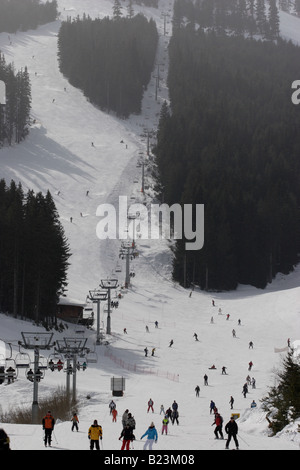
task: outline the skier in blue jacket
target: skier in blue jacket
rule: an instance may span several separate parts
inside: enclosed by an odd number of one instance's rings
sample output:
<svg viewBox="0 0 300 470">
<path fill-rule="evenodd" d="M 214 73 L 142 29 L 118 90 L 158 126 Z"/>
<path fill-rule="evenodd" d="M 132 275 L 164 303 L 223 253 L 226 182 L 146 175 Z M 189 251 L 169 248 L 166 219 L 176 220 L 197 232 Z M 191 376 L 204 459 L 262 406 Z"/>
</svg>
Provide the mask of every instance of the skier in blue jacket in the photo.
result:
<svg viewBox="0 0 300 470">
<path fill-rule="evenodd" d="M 148 446 L 150 451 L 152 448 L 154 442 L 156 443 L 158 439 L 158 435 L 157 431 L 153 422 L 152 421 L 149 427 L 146 432 L 142 435 L 141 439 L 143 439 L 143 437 L 147 436 L 147 440 L 144 445 L 143 449 L 146 450 Z"/>
</svg>

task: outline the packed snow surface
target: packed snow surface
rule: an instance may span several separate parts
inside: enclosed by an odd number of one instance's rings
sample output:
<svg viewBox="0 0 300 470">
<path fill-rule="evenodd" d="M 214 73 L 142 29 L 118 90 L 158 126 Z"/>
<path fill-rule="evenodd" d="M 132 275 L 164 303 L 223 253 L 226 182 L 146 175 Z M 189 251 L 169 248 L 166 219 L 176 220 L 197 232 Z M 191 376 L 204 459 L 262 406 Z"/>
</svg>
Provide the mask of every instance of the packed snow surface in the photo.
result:
<svg viewBox="0 0 300 470">
<path fill-rule="evenodd" d="M 268 437 L 268 426 L 260 401 L 274 382 L 286 351 L 274 352 L 286 348 L 288 338 L 299 347 L 299 267 L 289 276 L 279 275 L 264 291 L 242 285 L 234 292 L 212 294 L 195 290 L 191 293 L 171 281 L 172 257 L 168 240 L 137 240 L 140 256 L 130 265 L 135 274 L 127 292 L 123 292 L 117 309 L 112 310 L 112 335 L 106 334 L 106 313 L 101 310 L 102 345 L 95 346 L 95 330 L 84 331 L 89 346 L 95 349 L 99 361 L 77 374 L 77 394 L 80 402 L 79 415 L 79 432 L 71 432 L 71 422 L 62 422 L 57 415 L 52 449 L 88 450 L 87 431 L 95 418 L 103 428 L 102 446 L 106 450 L 120 450 L 121 415 L 127 408 L 134 415 L 136 422 L 134 449 L 144 448 L 140 438 L 153 420 L 160 436 L 154 450 L 223 450 L 226 442 L 214 439 L 213 415 L 209 411 L 210 400 L 214 401 L 226 424 L 232 412 L 241 415 L 238 419 L 240 448 L 248 450 L 295 450 L 299 448 L 300 436 L 295 422 L 277 437 Z M 104 203 L 117 204 L 119 196 L 127 196 L 129 203 L 148 203 L 152 201 L 151 160 L 147 155 L 147 133 L 157 128 L 161 103 L 169 98 L 166 86 L 167 66 L 167 47 L 171 31 L 172 1 L 160 1 L 160 10 L 134 6 L 135 12 L 140 11 L 157 22 L 160 34 L 157 62 L 164 65 L 160 67 L 160 87 L 155 100 L 155 70 L 144 96 L 142 114 L 123 121 L 110 114 L 103 113 L 89 102 L 80 90 L 73 88 L 59 72 L 57 60 L 57 36 L 61 21 L 85 13 L 93 17 L 112 16 L 112 2 L 107 0 L 58 0 L 60 19 L 32 31 L 8 36 L 5 32 L 0 35 L 0 47 L 8 63 L 12 61 L 17 69 L 28 67 L 32 86 L 32 116 L 34 120 L 28 138 L 21 144 L 2 149 L 0 153 L 1 176 L 9 183 L 11 179 L 22 183 L 24 189 L 45 192 L 49 189 L 52 194 L 72 252 L 67 298 L 69 302 L 85 302 L 88 291 L 99 286 L 101 279 L 118 275 L 120 288 L 124 283 L 125 263 L 119 259 L 120 240 L 100 240 L 96 234 L 98 206 Z M 12 450 L 44 450 L 42 425 L 21 425 L 2 423 L 10 438 Z M 32 406 L 32 386 L 21 369 L 15 384 L 0 387 L 0 400 L 2 412 L 18 406 Z M 21 332 L 43 331 L 29 323 L 0 314 L 0 339 L 12 345 L 12 355 L 16 358 Z M 45 397 L 66 383 L 66 373 L 47 371 L 39 386 L 39 398 Z M 161 435 L 160 405 L 167 409 L 175 399 L 179 406 L 179 424 L 169 424 L 169 435 Z M 299 19 L 281 13 L 282 35 L 299 43 L 300 32 Z M 110 382 L 112 377 L 125 377 L 126 386 L 123 397 L 111 397 Z M 241 390 L 249 373 L 256 381 L 256 387 L 244 398 Z M 142 157 L 146 163 L 146 192 L 141 192 L 141 167 L 136 164 Z M 70 326 L 55 338 L 80 336 L 77 326 Z M 118 412 L 117 423 L 113 423 L 109 410 L 109 402 L 114 398 Z M 163 34 L 163 12 L 167 13 L 167 35 Z M 155 411 L 147 413 L 147 402 L 152 397 Z M 11 351 L 0 342 L 0 354 Z M 122 273 L 114 272 L 118 262 L 122 267 Z M 249 407 L 253 399 L 258 404 L 254 410 Z M 229 402 L 231 395 L 235 399 L 232 411 Z M 197 385 L 201 387 L 199 397 L 194 393 Z M 204 374 L 208 374 L 208 385 L 204 385 Z M 252 371 L 247 371 L 250 360 L 253 364 Z M 146 346 L 149 351 L 148 357 L 143 353 Z M 222 366 L 226 366 L 226 374 L 221 373 Z M 217 370 L 209 370 L 213 363 Z M 248 348 L 251 340 L 254 348 Z"/>
</svg>

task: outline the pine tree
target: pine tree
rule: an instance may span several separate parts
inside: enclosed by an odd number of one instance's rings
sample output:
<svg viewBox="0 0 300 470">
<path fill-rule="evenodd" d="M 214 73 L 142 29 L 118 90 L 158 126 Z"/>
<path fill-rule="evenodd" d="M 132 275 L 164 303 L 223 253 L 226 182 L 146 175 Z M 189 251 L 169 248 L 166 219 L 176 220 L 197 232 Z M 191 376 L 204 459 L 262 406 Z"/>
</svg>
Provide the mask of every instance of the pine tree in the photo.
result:
<svg viewBox="0 0 300 470">
<path fill-rule="evenodd" d="M 273 40 L 278 38 L 279 36 L 279 23 L 280 25 L 279 15 L 276 3 L 276 0 L 269 0 L 269 12 L 268 16 L 269 24 L 269 29 L 268 38 Z"/>
<path fill-rule="evenodd" d="M 271 388 L 267 396 L 262 399 L 263 407 L 267 412 L 272 425 L 272 432 L 275 434 L 283 429 L 287 425 L 300 417 L 300 366 L 293 354 L 293 350 L 290 350 L 283 362 L 283 370 L 276 373 L 278 383 Z"/>
</svg>

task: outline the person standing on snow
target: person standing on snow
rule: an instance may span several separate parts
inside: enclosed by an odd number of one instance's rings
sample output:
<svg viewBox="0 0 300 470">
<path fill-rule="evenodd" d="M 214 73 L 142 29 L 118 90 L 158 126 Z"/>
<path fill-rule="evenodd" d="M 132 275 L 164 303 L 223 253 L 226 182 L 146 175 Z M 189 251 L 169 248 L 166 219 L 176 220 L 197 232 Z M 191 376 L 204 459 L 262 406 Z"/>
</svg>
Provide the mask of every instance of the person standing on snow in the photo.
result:
<svg viewBox="0 0 300 470">
<path fill-rule="evenodd" d="M 130 448 L 130 442 L 131 442 L 135 439 L 135 435 L 134 437 L 132 430 L 129 425 L 126 425 L 123 429 L 119 438 L 120 441 L 122 437 L 123 438 L 123 442 L 122 445 L 121 450 L 129 450 Z"/>
<path fill-rule="evenodd" d="M 239 444 L 237 439 L 238 429 L 237 423 L 235 422 L 234 417 L 231 417 L 228 423 L 226 424 L 225 429 L 225 430 L 228 435 L 228 437 L 226 443 L 226 449 L 229 449 L 229 444 L 231 440 L 231 438 L 233 438 L 236 445 L 236 449 L 240 448 L 239 447 Z"/>
<path fill-rule="evenodd" d="M 90 450 L 93 450 L 95 446 L 96 450 L 100 450 L 99 439 L 102 440 L 102 428 L 99 424 L 98 426 L 97 420 L 94 420 L 93 424 L 90 427 L 88 431 L 88 437 L 90 440 Z"/>
<path fill-rule="evenodd" d="M 123 428 L 125 427 L 127 422 L 129 410 L 127 409 L 126 409 L 122 416 L 122 422 Z"/>
<path fill-rule="evenodd" d="M 52 433 L 54 429 L 55 421 L 49 410 L 42 421 L 43 430 L 45 431 L 44 442 L 46 447 L 48 442 L 49 447 L 51 444 Z"/>
<path fill-rule="evenodd" d="M 167 435 L 168 433 L 168 427 L 169 419 L 167 415 L 165 415 L 164 419 L 162 421 L 162 434 L 164 434 L 164 430 Z"/>
<path fill-rule="evenodd" d="M 115 407 L 112 411 L 112 422 L 117 422 L 117 417 L 118 413 L 116 408 Z"/>
<path fill-rule="evenodd" d="M 231 409 L 233 409 L 234 398 L 231 396 L 230 399 L 229 404 L 230 402 Z"/>
<path fill-rule="evenodd" d="M 79 420 L 76 413 L 74 413 L 72 419 L 71 418 L 72 426 L 71 430 L 73 431 L 74 429 L 74 427 L 77 431 L 78 433 L 78 426 Z"/>
<path fill-rule="evenodd" d="M 141 436 L 141 440 L 146 436 L 147 436 L 147 440 L 144 445 L 143 450 L 146 450 L 149 446 L 149 450 L 152 450 L 152 447 L 154 442 L 157 443 L 158 438 L 158 434 L 154 424 L 152 421 L 149 427 L 145 433 Z"/>
<path fill-rule="evenodd" d="M 222 430 L 223 420 L 222 416 L 218 413 L 215 414 L 215 419 L 212 425 L 216 425 L 214 432 L 216 439 L 219 439 L 219 435 L 217 434 L 220 434 L 221 439 L 224 439 Z"/>
<path fill-rule="evenodd" d="M 153 400 L 150 398 L 148 402 L 148 407 L 147 414 L 151 408 L 153 413 L 154 411 L 153 407 L 154 403 Z"/>
<path fill-rule="evenodd" d="M 196 395 L 196 397 L 199 397 L 200 389 L 199 385 L 197 385 L 195 389 Z"/>
</svg>

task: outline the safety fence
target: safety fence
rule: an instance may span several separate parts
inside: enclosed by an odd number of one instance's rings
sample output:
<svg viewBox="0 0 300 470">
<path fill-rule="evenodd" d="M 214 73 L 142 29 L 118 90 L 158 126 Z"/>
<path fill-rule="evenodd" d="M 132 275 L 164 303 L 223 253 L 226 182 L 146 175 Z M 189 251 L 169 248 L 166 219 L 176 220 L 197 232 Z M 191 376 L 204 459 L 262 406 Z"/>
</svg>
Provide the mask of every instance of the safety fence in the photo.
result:
<svg viewBox="0 0 300 470">
<path fill-rule="evenodd" d="M 131 364 L 116 356 L 110 351 L 106 348 L 104 356 L 107 357 L 120 367 L 128 371 L 143 374 L 151 375 L 163 378 L 165 378 L 174 382 L 179 382 L 179 374 L 171 373 L 167 371 L 164 371 L 152 368 L 140 366 L 136 364 Z"/>
</svg>

